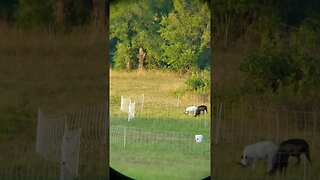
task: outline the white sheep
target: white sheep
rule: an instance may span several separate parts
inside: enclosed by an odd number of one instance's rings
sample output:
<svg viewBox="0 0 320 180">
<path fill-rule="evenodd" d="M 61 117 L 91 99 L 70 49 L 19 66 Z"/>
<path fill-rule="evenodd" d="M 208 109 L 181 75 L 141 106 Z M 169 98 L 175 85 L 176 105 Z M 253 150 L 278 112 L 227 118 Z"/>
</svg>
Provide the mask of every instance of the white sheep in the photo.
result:
<svg viewBox="0 0 320 180">
<path fill-rule="evenodd" d="M 243 166 L 251 165 L 254 167 L 255 167 L 255 163 L 259 160 L 266 160 L 268 164 L 268 167 L 267 172 L 269 172 L 272 168 L 273 161 L 273 157 L 278 149 L 278 147 L 273 143 L 269 141 L 263 141 L 254 144 L 248 145 L 245 147 L 242 153 L 241 161 L 237 164 L 239 164 Z"/>
<path fill-rule="evenodd" d="M 186 116 L 188 114 L 189 114 L 193 113 L 195 116 L 195 113 L 197 109 L 197 107 L 193 105 L 194 106 L 187 107 L 185 111 Z"/>
</svg>

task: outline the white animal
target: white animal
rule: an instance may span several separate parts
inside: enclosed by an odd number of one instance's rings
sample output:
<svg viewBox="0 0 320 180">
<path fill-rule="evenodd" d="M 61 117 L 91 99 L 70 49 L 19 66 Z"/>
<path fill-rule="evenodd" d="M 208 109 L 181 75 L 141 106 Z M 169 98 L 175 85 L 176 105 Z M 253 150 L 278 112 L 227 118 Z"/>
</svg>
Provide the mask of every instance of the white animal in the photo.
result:
<svg viewBox="0 0 320 180">
<path fill-rule="evenodd" d="M 187 107 L 185 111 L 185 113 L 186 115 L 192 113 L 195 115 L 195 113 L 197 109 L 197 107 L 195 106 L 189 106 L 191 107 Z"/>
<path fill-rule="evenodd" d="M 278 147 L 273 143 L 269 141 L 263 141 L 255 144 L 247 145 L 244 149 L 242 153 L 242 158 L 240 162 L 238 163 L 244 166 L 251 165 L 254 167 L 255 167 L 255 163 L 259 160 L 266 160 L 268 164 L 268 167 L 267 172 L 269 172 L 272 168 L 273 157 L 278 149 Z"/>
</svg>

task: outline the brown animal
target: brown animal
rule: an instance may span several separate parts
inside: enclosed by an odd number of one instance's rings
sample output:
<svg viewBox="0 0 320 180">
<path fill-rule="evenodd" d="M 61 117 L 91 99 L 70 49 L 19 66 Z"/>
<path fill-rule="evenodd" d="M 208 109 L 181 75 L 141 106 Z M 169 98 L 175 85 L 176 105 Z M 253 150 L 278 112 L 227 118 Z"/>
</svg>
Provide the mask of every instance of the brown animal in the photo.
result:
<svg viewBox="0 0 320 180">
<path fill-rule="evenodd" d="M 297 158 L 298 159 L 297 164 L 298 165 L 300 164 L 301 158 L 300 160 L 300 155 L 301 153 L 305 154 L 305 155 L 310 163 L 311 163 L 311 161 L 309 147 L 308 143 L 305 140 L 301 139 L 288 139 L 290 140 L 283 141 L 280 145 L 279 149 L 281 149 L 287 151 L 289 154 L 289 156 L 293 156 Z"/>
</svg>

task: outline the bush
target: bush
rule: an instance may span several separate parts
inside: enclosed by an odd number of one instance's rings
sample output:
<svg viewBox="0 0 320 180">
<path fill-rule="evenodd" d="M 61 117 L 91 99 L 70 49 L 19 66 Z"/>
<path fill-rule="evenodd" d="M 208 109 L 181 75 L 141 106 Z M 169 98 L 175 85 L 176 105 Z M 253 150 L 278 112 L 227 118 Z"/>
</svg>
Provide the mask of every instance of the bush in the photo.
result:
<svg viewBox="0 0 320 180">
<path fill-rule="evenodd" d="M 289 46 L 281 41 L 276 35 L 274 38 L 264 38 L 258 51 L 252 51 L 246 56 L 240 65 L 240 70 L 247 74 L 247 85 L 252 86 L 248 89 L 255 89 L 255 93 L 261 94 L 270 90 L 274 93 L 276 93 L 281 89 L 283 95 L 285 90 L 296 95 L 300 95 L 311 96 L 309 95 L 317 96 L 315 93 L 319 86 L 320 74 L 320 66 L 319 57 L 313 53 L 308 52 L 304 49 L 300 48 L 302 44 L 306 47 L 308 47 L 306 41 L 302 43 L 298 43 L 297 38 L 297 32 L 291 37 L 296 41 Z M 305 38 L 303 34 L 299 34 L 301 39 Z M 310 41 L 312 42 L 314 47 L 314 41 Z"/>
<path fill-rule="evenodd" d="M 191 78 L 186 81 L 185 84 L 187 85 L 187 89 L 193 91 L 209 92 L 210 90 L 210 72 L 209 70 L 205 70 L 203 71 L 197 72 L 192 74 Z"/>
</svg>

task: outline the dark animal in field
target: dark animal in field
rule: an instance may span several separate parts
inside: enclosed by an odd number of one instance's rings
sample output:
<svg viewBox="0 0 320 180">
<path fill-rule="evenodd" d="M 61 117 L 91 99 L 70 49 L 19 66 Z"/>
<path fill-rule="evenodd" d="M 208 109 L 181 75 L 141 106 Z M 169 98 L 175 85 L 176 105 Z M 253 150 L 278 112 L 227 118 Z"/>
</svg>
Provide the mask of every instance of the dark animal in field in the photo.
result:
<svg viewBox="0 0 320 180">
<path fill-rule="evenodd" d="M 297 158 L 298 159 L 297 164 L 298 165 L 299 165 L 301 160 L 300 159 L 300 155 L 301 153 L 305 154 L 305 155 L 310 163 L 311 163 L 311 161 L 309 147 L 308 143 L 305 140 L 301 139 L 290 139 L 285 141 L 284 141 L 280 143 L 279 149 L 282 149 L 288 152 L 289 154 L 289 156 L 293 156 Z"/>
<path fill-rule="evenodd" d="M 283 149 L 278 149 L 278 150 L 274 156 L 273 159 L 272 169 L 269 171 L 269 175 L 273 176 L 278 170 L 281 175 L 284 170 L 284 175 L 286 174 L 286 170 L 288 165 L 288 160 L 290 155 L 289 152 Z"/>
<path fill-rule="evenodd" d="M 203 105 L 199 105 L 201 106 L 198 106 L 194 116 L 195 117 L 199 115 L 200 115 L 201 112 L 205 113 L 206 112 L 207 114 L 207 106 Z"/>
</svg>

